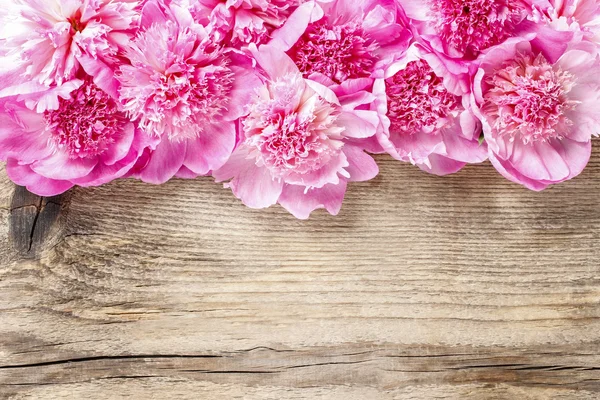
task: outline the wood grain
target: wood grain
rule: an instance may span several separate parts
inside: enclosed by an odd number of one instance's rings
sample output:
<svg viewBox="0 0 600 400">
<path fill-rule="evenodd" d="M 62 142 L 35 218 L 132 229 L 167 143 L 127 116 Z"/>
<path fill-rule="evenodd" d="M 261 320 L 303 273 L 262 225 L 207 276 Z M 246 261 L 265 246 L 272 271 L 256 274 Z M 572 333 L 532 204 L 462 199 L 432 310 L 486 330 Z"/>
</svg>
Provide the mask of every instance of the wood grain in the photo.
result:
<svg viewBox="0 0 600 400">
<path fill-rule="evenodd" d="M 0 168 L 0 398 L 15 399 L 359 399 L 600 399 L 600 151 L 595 151 L 588 169 L 579 178 L 541 193 L 530 192 L 500 178 L 489 164 L 473 166 L 450 178 L 433 177 L 380 156 L 381 174 L 375 181 L 351 186 L 341 216 L 332 217 L 320 210 L 308 221 L 297 221 L 279 207 L 261 211 L 246 209 L 230 193 L 206 178 L 193 181 L 174 181 L 160 187 L 124 180 L 96 189 L 76 189 L 58 198 L 42 199 L 13 186 Z"/>
</svg>

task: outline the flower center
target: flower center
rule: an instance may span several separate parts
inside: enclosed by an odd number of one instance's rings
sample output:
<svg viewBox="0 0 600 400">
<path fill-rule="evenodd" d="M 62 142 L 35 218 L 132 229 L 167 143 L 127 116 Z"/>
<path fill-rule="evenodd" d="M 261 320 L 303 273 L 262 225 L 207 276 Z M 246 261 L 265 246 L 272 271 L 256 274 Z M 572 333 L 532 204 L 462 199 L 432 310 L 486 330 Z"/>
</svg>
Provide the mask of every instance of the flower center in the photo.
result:
<svg viewBox="0 0 600 400">
<path fill-rule="evenodd" d="M 246 143 L 257 150 L 258 157 L 276 177 L 284 177 L 290 173 L 303 174 L 315 171 L 327 164 L 334 157 L 338 155 L 342 146 L 341 135 L 344 129 L 336 124 L 338 112 L 335 106 L 325 101 L 315 94 L 304 104 L 298 105 L 298 100 L 302 99 L 302 93 L 297 93 L 292 77 L 285 77 L 271 86 L 272 98 L 266 101 L 259 99 L 250 105 L 250 114 L 244 119 L 243 124 L 247 139 Z"/>
<path fill-rule="evenodd" d="M 118 106 L 114 100 L 90 81 L 72 93 L 72 99 L 59 99 L 59 109 L 45 112 L 45 119 L 53 139 L 59 148 L 63 148 L 67 150 L 71 158 L 89 158 L 100 155 L 108 149 L 109 145 L 115 142 L 123 126 L 128 121 L 125 115 L 119 111 Z"/>
<path fill-rule="evenodd" d="M 81 10 L 77 10 L 76 14 L 66 20 L 70 23 L 70 25 L 74 32 L 80 32 L 84 30 L 86 26 L 86 24 L 82 23 L 81 20 Z"/>
<path fill-rule="evenodd" d="M 469 57 L 475 57 L 482 51 L 503 41 L 510 36 L 514 27 L 522 18 L 523 9 L 517 5 L 515 0 L 431 0 L 430 5 L 434 22 L 434 27 L 444 42 L 456 51 Z"/>
<path fill-rule="evenodd" d="M 386 80 L 388 103 L 388 116 L 391 122 L 390 130 L 395 133 L 401 133 L 411 135 L 420 131 L 433 132 L 444 125 L 448 116 L 460 107 L 461 102 L 459 97 L 448 92 L 444 87 L 442 79 L 437 76 L 426 62 L 422 60 L 409 62 L 405 68 Z"/>
<path fill-rule="evenodd" d="M 561 139 L 565 127 L 572 125 L 572 121 L 564 114 L 575 107 L 576 103 L 569 100 L 568 95 L 575 82 L 573 74 L 556 69 L 541 55 L 535 57 L 527 55 L 520 55 L 515 59 L 508 62 L 485 81 L 493 87 L 486 93 L 483 108 L 486 113 L 494 118 L 493 126 L 495 133 L 499 136 L 509 135 L 511 141 L 520 140 L 525 144 L 539 142 L 543 142 L 553 139 Z"/>
<path fill-rule="evenodd" d="M 202 125 L 215 123 L 220 115 L 226 111 L 229 100 L 229 93 L 233 84 L 234 74 L 227 66 L 228 62 L 223 58 L 205 71 L 196 69 L 190 65 L 182 66 L 182 71 L 158 76 L 156 83 L 156 90 L 152 99 L 153 104 L 160 105 L 158 109 L 162 112 L 171 113 L 173 126 L 184 127 L 191 122 L 194 124 L 195 136 L 202 132 Z"/>
<path fill-rule="evenodd" d="M 324 23 L 317 23 L 310 26 L 307 31 L 290 51 L 290 56 L 305 76 L 315 72 L 321 73 L 339 84 L 348 79 L 367 77 L 371 75 L 373 67 L 377 60 L 374 54 L 377 47 L 375 41 L 369 38 L 357 23 L 348 23 L 344 25 L 329 26 Z"/>
</svg>

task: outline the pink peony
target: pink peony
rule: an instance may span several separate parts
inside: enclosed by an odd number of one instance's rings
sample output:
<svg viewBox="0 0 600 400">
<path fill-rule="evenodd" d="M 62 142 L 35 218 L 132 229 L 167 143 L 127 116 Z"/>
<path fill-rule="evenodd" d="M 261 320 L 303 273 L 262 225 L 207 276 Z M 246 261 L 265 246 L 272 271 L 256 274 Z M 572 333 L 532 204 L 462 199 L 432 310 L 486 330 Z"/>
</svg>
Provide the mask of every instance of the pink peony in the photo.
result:
<svg viewBox="0 0 600 400">
<path fill-rule="evenodd" d="M 541 190 L 552 184 L 561 182 L 577 176 L 584 168 L 590 157 L 592 135 L 599 134 L 600 118 L 600 78 L 598 74 L 600 63 L 595 46 L 588 42 L 581 42 L 565 51 L 556 61 L 552 59 L 553 49 L 536 51 L 527 40 L 514 39 L 490 51 L 483 57 L 475 78 L 473 99 L 481 118 L 491 161 L 502 175 L 533 190 Z"/>
<path fill-rule="evenodd" d="M 301 19 L 308 25 L 287 23 L 280 31 L 276 32 L 270 44 L 285 50 L 296 64 L 305 77 L 318 81 L 326 85 L 339 84 L 348 80 L 371 77 L 382 64 L 396 54 L 404 52 L 413 36 L 408 27 L 408 21 L 394 0 L 367 0 L 363 1 L 347 0 L 318 1 L 321 11 L 312 11 L 313 22 L 309 23 L 311 18 Z"/>
<path fill-rule="evenodd" d="M 454 58 L 474 59 L 482 52 L 505 41 L 507 38 L 518 35 L 522 30 L 521 24 L 531 13 L 531 8 L 527 1 L 537 2 L 541 0 L 398 0 L 408 16 L 413 19 L 416 29 L 422 38 L 431 44 L 435 50 Z"/>
<path fill-rule="evenodd" d="M 20 75 L 18 79 L 4 80 L 0 84 L 0 96 L 44 92 L 76 78 L 81 68 L 89 75 L 93 77 L 95 84 L 109 94 L 117 97 L 117 83 L 114 77 L 114 70 L 119 63 L 118 54 L 126 42 L 137 16 L 134 10 L 135 2 L 119 0 L 8 0 L 8 4 L 2 4 L 6 9 L 0 15 L 1 26 L 0 31 L 0 63 L 7 65 L 8 61 L 18 69 Z"/>
<path fill-rule="evenodd" d="M 469 163 L 478 163 L 487 159 L 487 148 L 479 143 L 481 125 L 470 109 L 468 92 L 465 85 L 457 84 L 462 79 L 453 75 L 453 70 L 463 75 L 462 65 L 435 54 L 418 44 L 414 44 L 403 58 L 390 65 L 385 74 L 385 79 L 378 80 L 375 84 L 374 92 L 377 96 L 377 100 L 373 105 L 380 113 L 382 120 L 378 133 L 378 137 L 383 148 L 396 159 L 410 162 L 431 173 L 442 175 L 456 172 Z"/>
<path fill-rule="evenodd" d="M 245 113 L 244 108 L 261 82 L 254 73 L 250 58 L 232 51 L 226 51 L 212 41 L 204 27 L 195 23 L 189 11 L 174 4 L 166 5 L 160 0 L 152 0 L 145 3 L 142 13 L 141 31 L 131 43 L 126 55 L 132 64 L 121 67 L 118 78 L 122 85 L 120 96 L 126 110 L 147 134 L 160 140 L 158 146 L 149 156 L 145 165 L 139 166 L 135 176 L 147 182 L 159 184 L 171 179 L 184 166 L 197 175 L 203 175 L 222 166 L 229 157 L 235 145 L 236 137 L 236 120 Z"/>
<path fill-rule="evenodd" d="M 377 175 L 378 169 L 373 159 L 355 144 L 353 140 L 369 137 L 375 134 L 378 119 L 376 112 L 356 109 L 373 101 L 373 96 L 367 93 L 356 95 L 342 101 L 329 89 L 316 82 L 304 79 L 292 60 L 279 49 L 269 46 L 262 46 L 260 50 L 253 50 L 256 59 L 267 75 L 269 80 L 258 92 L 250 104 L 250 114 L 241 120 L 241 139 L 230 160 L 220 169 L 213 173 L 218 182 L 230 180 L 226 186 L 250 208 L 263 208 L 279 203 L 298 218 L 307 218 L 314 209 L 323 208 L 335 215 L 339 212 L 348 182 L 368 180 Z"/>
<path fill-rule="evenodd" d="M 49 196 L 60 194 L 74 185 L 87 186 L 101 185 L 126 174 L 149 143 L 147 135 L 137 130 L 114 100 L 92 82 L 91 78 L 80 80 L 78 87 L 66 98 L 60 100 L 57 109 L 38 113 L 27 108 L 23 102 L 14 97 L 8 97 L 0 100 L 0 159 L 7 160 L 7 173 L 14 182 L 27 188 L 38 195 Z"/>
</svg>

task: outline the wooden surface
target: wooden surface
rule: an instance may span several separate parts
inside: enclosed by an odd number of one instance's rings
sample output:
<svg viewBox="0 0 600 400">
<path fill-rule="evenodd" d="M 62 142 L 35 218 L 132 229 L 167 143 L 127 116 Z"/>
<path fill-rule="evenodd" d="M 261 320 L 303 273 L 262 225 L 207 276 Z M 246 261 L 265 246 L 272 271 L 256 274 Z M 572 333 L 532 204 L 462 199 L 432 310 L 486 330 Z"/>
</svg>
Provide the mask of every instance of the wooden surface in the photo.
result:
<svg viewBox="0 0 600 400">
<path fill-rule="evenodd" d="M 13 186 L 0 166 L 0 398 L 14 399 L 310 399 L 357 400 L 396 399 L 600 399 L 600 151 L 595 151 L 591 164 L 582 177 L 542 193 L 533 193 L 500 178 L 489 164 L 473 166 L 448 179 L 430 176 L 381 156 L 382 175 L 372 182 L 352 185 L 339 218 L 318 211 L 310 221 L 298 221 L 278 207 L 265 211 L 249 210 L 208 178 L 194 181 L 175 181 L 159 187 L 124 180 L 98 189 L 78 189 L 57 198 L 41 199 Z"/>
</svg>

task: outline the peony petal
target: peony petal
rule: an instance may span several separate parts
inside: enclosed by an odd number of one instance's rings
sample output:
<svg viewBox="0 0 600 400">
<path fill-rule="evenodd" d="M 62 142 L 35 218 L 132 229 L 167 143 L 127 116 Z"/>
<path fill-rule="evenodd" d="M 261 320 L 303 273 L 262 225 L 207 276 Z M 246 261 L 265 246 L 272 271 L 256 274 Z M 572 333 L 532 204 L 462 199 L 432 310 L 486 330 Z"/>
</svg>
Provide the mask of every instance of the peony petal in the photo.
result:
<svg viewBox="0 0 600 400">
<path fill-rule="evenodd" d="M 108 165 L 112 165 L 126 157 L 129 153 L 133 143 L 135 134 L 135 126 L 131 123 L 127 123 L 123 128 L 118 138 L 110 147 L 107 151 L 100 156 L 100 162 Z"/>
<path fill-rule="evenodd" d="M 235 73 L 235 79 L 233 83 L 233 86 L 229 95 L 230 101 L 227 107 L 227 112 L 223 115 L 223 119 L 233 121 L 246 114 L 246 108 L 248 104 L 255 95 L 255 89 L 261 86 L 262 82 L 258 76 L 252 71 L 246 68 L 241 68 L 233 65 L 229 68 Z"/>
<path fill-rule="evenodd" d="M 137 175 L 142 181 L 153 184 L 163 184 L 175 176 L 183 164 L 186 156 L 187 141 L 177 142 L 164 139 L 157 147 L 155 151 L 151 153 L 150 158 L 147 164 Z"/>
<path fill-rule="evenodd" d="M 301 75 L 300 72 L 290 57 L 285 54 L 282 50 L 270 45 L 262 45 L 258 50 L 255 44 L 250 44 L 249 49 L 261 68 L 266 72 L 268 77 L 273 81 L 291 74 Z"/>
<path fill-rule="evenodd" d="M 31 164 L 31 169 L 38 174 L 50 179 L 59 180 L 71 180 L 83 177 L 89 174 L 98 163 L 98 158 L 70 158 L 68 152 L 60 149 L 56 149 L 53 154 L 46 158 L 36 161 Z"/>
<path fill-rule="evenodd" d="M 138 160 L 138 155 L 133 149 L 127 156 L 112 165 L 108 165 L 101 163 L 97 164 L 95 168 L 87 175 L 81 178 L 71 180 L 71 182 L 77 185 L 85 187 L 100 186 L 108 183 L 124 176 L 131 170 Z"/>
<path fill-rule="evenodd" d="M 338 98 L 332 90 L 325 86 L 317 82 L 308 79 L 305 80 L 306 85 L 316 92 L 322 98 L 332 104 L 341 105 Z"/>
<path fill-rule="evenodd" d="M 416 164 L 425 163 L 431 154 L 445 152 L 445 147 L 442 135 L 438 135 L 420 131 L 413 134 L 406 134 L 398 132 L 391 132 L 389 139 L 395 148 L 400 161 L 407 161 Z M 394 157 L 394 153 L 389 153 Z"/>
<path fill-rule="evenodd" d="M 516 142 L 510 160 L 511 164 L 517 171 L 531 179 L 541 181 L 541 180 L 557 182 L 567 179 L 570 173 L 569 167 L 563 158 L 549 142 L 540 142 L 526 145 L 521 142 Z"/>
<path fill-rule="evenodd" d="M 345 180 L 341 180 L 339 184 L 335 185 L 327 185 L 322 188 L 315 188 L 307 190 L 304 186 L 290 185 L 286 184 L 278 201 L 281 205 L 298 219 L 308 219 L 311 213 L 316 209 L 325 208 L 331 215 L 337 215 L 341 208 L 345 194 L 347 184 Z"/>
<path fill-rule="evenodd" d="M 39 196 L 49 197 L 58 195 L 65 192 L 74 186 L 71 182 L 58 180 L 49 179 L 37 174 L 31 169 L 29 165 L 22 165 L 13 159 L 9 159 L 6 166 L 6 171 L 9 178 L 18 185 L 26 187 L 31 192 Z"/>
<path fill-rule="evenodd" d="M 328 184 L 338 184 L 340 181 L 340 176 L 348 178 L 349 175 L 346 169 L 349 166 L 346 154 L 341 151 L 337 157 L 331 160 L 324 166 L 318 170 L 307 173 L 290 173 L 285 178 L 285 182 L 291 184 L 300 185 L 308 187 L 322 187 Z"/>
<path fill-rule="evenodd" d="M 154 24 L 159 24 L 164 23 L 168 21 L 167 17 L 160 6 L 158 2 L 154 1 L 147 1 L 144 5 L 141 13 L 140 28 L 147 29 Z"/>
<path fill-rule="evenodd" d="M 52 148 L 49 144 L 50 137 L 44 129 L 44 122 L 42 116 L 25 108 L 20 108 L 12 105 L 8 105 L 4 102 L 0 102 L 0 159 L 5 160 L 9 158 L 13 158 L 18 160 L 23 163 L 30 163 L 47 157 L 52 154 Z"/>
<path fill-rule="evenodd" d="M 428 164 L 418 164 L 418 167 L 424 171 L 434 175 L 443 176 L 455 173 L 461 170 L 466 164 L 466 163 L 454 160 L 445 156 L 437 154 L 433 154 L 428 157 Z"/>
<path fill-rule="evenodd" d="M 338 116 L 337 123 L 345 128 L 343 134 L 345 137 L 358 139 L 363 138 L 367 138 L 375 135 L 380 122 L 379 115 L 374 111 L 357 110 L 350 112 L 343 112 Z"/>
<path fill-rule="evenodd" d="M 269 44 L 282 50 L 285 51 L 289 50 L 299 39 L 304 34 L 310 22 L 314 22 L 322 18 L 324 14 L 322 9 L 316 2 L 310 1 L 299 6 L 288 18 L 284 25 L 280 28 L 274 31 L 271 36 L 272 40 Z"/>
<path fill-rule="evenodd" d="M 198 177 L 198 174 L 195 173 L 183 165 L 180 170 L 177 172 L 176 177 L 182 179 L 194 179 Z"/>
<path fill-rule="evenodd" d="M 456 123 L 448 129 L 443 129 L 440 134 L 442 135 L 445 146 L 445 151 L 442 155 L 457 161 L 465 163 L 479 163 L 487 160 L 488 156 L 487 144 L 480 144 L 478 140 L 470 140 L 462 136 L 462 131 L 460 126 Z"/>
<path fill-rule="evenodd" d="M 218 125 L 207 125 L 205 129 L 197 139 L 192 139 L 188 141 L 186 155 L 184 165 L 189 169 L 198 175 L 206 175 L 209 171 L 221 168 L 228 160 L 233 150 L 236 140 L 236 131 L 234 122 L 223 122 Z"/>
<path fill-rule="evenodd" d="M 230 183 L 225 183 L 225 187 L 230 187 L 235 196 L 239 198 L 246 206 L 253 208 L 265 208 L 276 204 L 283 188 L 283 181 L 273 179 L 267 168 L 257 166 L 252 158 L 248 158 L 248 150 L 244 147 L 239 147 L 233 154 L 227 163 L 221 168 L 212 173 L 218 183 L 231 179 Z"/>
<path fill-rule="evenodd" d="M 346 169 L 350 175 L 349 181 L 367 181 L 372 179 L 378 175 L 379 171 L 378 165 L 372 157 L 363 151 L 360 147 L 349 144 L 345 144 L 343 150 L 348 160 L 349 165 Z"/>
<path fill-rule="evenodd" d="M 591 141 L 583 142 L 574 141 L 569 139 L 562 139 L 564 140 L 551 142 L 551 144 L 554 148 L 561 156 L 565 161 L 569 168 L 570 173 L 567 179 L 571 179 L 574 177 L 579 175 L 586 167 L 591 157 L 591 149 L 592 145 Z"/>
<path fill-rule="evenodd" d="M 93 77 L 93 82 L 104 91 L 115 99 L 119 99 L 119 92 L 118 94 L 119 84 L 112 68 L 98 59 L 89 56 L 85 54 L 83 54 L 77 58 L 79 62 L 87 74 Z"/>
<path fill-rule="evenodd" d="M 531 190 L 538 191 L 543 190 L 548 187 L 548 184 L 540 181 L 533 180 L 524 176 L 514 169 L 509 162 L 497 158 L 493 152 L 490 152 L 489 158 L 492 164 L 500 174 L 510 181 L 520 184 L 526 187 Z"/>
</svg>

